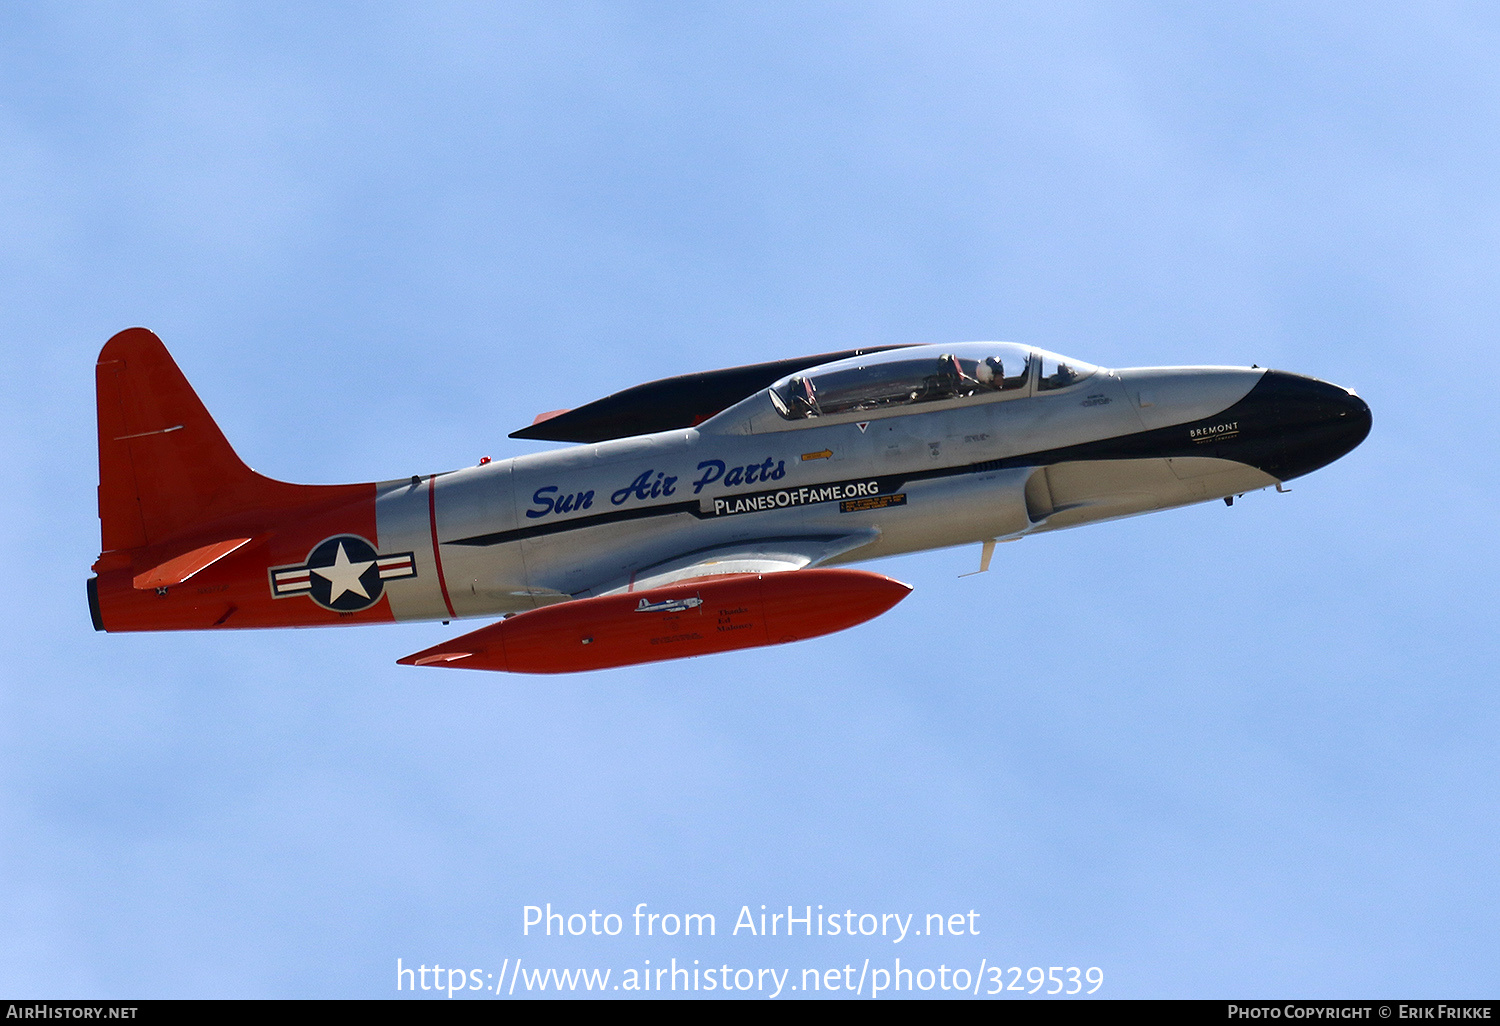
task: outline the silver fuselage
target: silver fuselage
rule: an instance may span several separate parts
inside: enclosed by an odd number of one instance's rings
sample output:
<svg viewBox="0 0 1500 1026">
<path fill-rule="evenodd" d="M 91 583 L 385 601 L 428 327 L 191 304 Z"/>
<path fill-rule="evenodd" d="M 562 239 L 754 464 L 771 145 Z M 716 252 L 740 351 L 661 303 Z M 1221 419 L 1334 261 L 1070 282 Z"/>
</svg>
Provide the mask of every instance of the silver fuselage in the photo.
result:
<svg viewBox="0 0 1500 1026">
<path fill-rule="evenodd" d="M 378 486 L 377 517 L 381 550 L 414 552 L 417 574 L 386 588 L 397 620 L 489 616 L 629 588 L 640 573 L 698 552 L 805 545 L 807 539 L 847 539 L 816 562 L 847 563 L 920 550 L 1019 536 L 1223 498 L 1277 484 L 1337 458 L 1369 430 L 1368 408 L 1337 386 L 1258 368 L 1180 367 L 1098 371 L 1066 388 L 1038 392 L 1035 371 L 1028 387 L 914 409 L 856 412 L 789 422 L 763 390 L 695 427 L 589 444 Z"/>
</svg>

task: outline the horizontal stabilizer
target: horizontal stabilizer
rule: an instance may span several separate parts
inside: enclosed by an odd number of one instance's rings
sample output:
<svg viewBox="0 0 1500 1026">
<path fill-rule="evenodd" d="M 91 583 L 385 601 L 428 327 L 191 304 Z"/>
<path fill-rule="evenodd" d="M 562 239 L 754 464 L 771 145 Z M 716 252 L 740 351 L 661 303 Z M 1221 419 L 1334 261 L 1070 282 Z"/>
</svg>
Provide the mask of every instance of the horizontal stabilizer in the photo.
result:
<svg viewBox="0 0 1500 1026">
<path fill-rule="evenodd" d="M 204 569 L 250 542 L 251 538 L 236 538 L 203 546 L 167 561 L 133 578 L 133 588 L 140 590 L 148 590 L 182 584 Z"/>
</svg>

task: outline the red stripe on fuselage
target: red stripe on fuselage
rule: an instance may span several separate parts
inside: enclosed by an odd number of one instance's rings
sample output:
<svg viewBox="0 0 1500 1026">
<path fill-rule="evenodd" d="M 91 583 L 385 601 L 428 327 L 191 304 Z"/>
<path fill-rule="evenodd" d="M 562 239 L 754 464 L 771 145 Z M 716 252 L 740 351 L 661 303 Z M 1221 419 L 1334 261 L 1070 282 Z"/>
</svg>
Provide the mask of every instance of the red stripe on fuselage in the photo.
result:
<svg viewBox="0 0 1500 1026">
<path fill-rule="evenodd" d="M 450 618 L 456 617 L 445 581 L 436 522 L 435 501 L 435 494 L 436 474 L 429 476 L 429 515 L 432 547 L 440 590 Z"/>
</svg>

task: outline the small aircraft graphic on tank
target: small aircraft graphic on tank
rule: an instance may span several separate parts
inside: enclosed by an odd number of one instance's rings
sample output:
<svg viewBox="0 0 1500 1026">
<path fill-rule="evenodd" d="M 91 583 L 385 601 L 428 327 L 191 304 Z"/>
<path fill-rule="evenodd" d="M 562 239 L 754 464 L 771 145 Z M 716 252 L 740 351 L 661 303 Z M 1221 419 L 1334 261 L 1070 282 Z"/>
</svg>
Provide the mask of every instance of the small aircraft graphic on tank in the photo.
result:
<svg viewBox="0 0 1500 1026">
<path fill-rule="evenodd" d="M 801 640 L 852 627 L 885 612 L 909 593 L 908 585 L 845 564 L 923 549 L 977 543 L 987 570 L 997 541 L 1238 495 L 1285 482 L 1337 460 L 1364 440 L 1372 424 L 1368 405 L 1346 388 L 1279 370 L 1225 367 L 1103 368 L 1018 343 L 978 342 L 849 350 L 700 373 L 641 384 L 574 409 L 544 414 L 511 437 L 577 443 L 568 447 L 436 474 L 350 485 L 300 486 L 263 477 L 240 460 L 156 335 L 135 327 L 110 338 L 96 363 L 102 551 L 87 589 L 95 629 L 121 631 L 282 627 L 504 616 L 496 622 L 399 660 L 403 664 L 538 673 L 592 670 Z"/>
</svg>

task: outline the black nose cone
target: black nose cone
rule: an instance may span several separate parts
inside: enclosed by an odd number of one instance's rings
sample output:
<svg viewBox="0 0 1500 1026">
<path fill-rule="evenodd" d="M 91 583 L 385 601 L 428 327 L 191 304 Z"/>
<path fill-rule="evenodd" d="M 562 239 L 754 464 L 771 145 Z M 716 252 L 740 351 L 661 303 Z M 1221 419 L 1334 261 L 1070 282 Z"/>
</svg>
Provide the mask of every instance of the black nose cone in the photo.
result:
<svg viewBox="0 0 1500 1026">
<path fill-rule="evenodd" d="M 1253 409 L 1253 415 L 1276 440 L 1268 449 L 1262 468 L 1279 480 L 1288 480 L 1311 472 L 1337 460 L 1358 446 L 1369 434 L 1372 422 L 1370 408 L 1360 397 L 1342 387 L 1316 379 L 1279 371 L 1268 371 L 1244 401 Z"/>
</svg>

